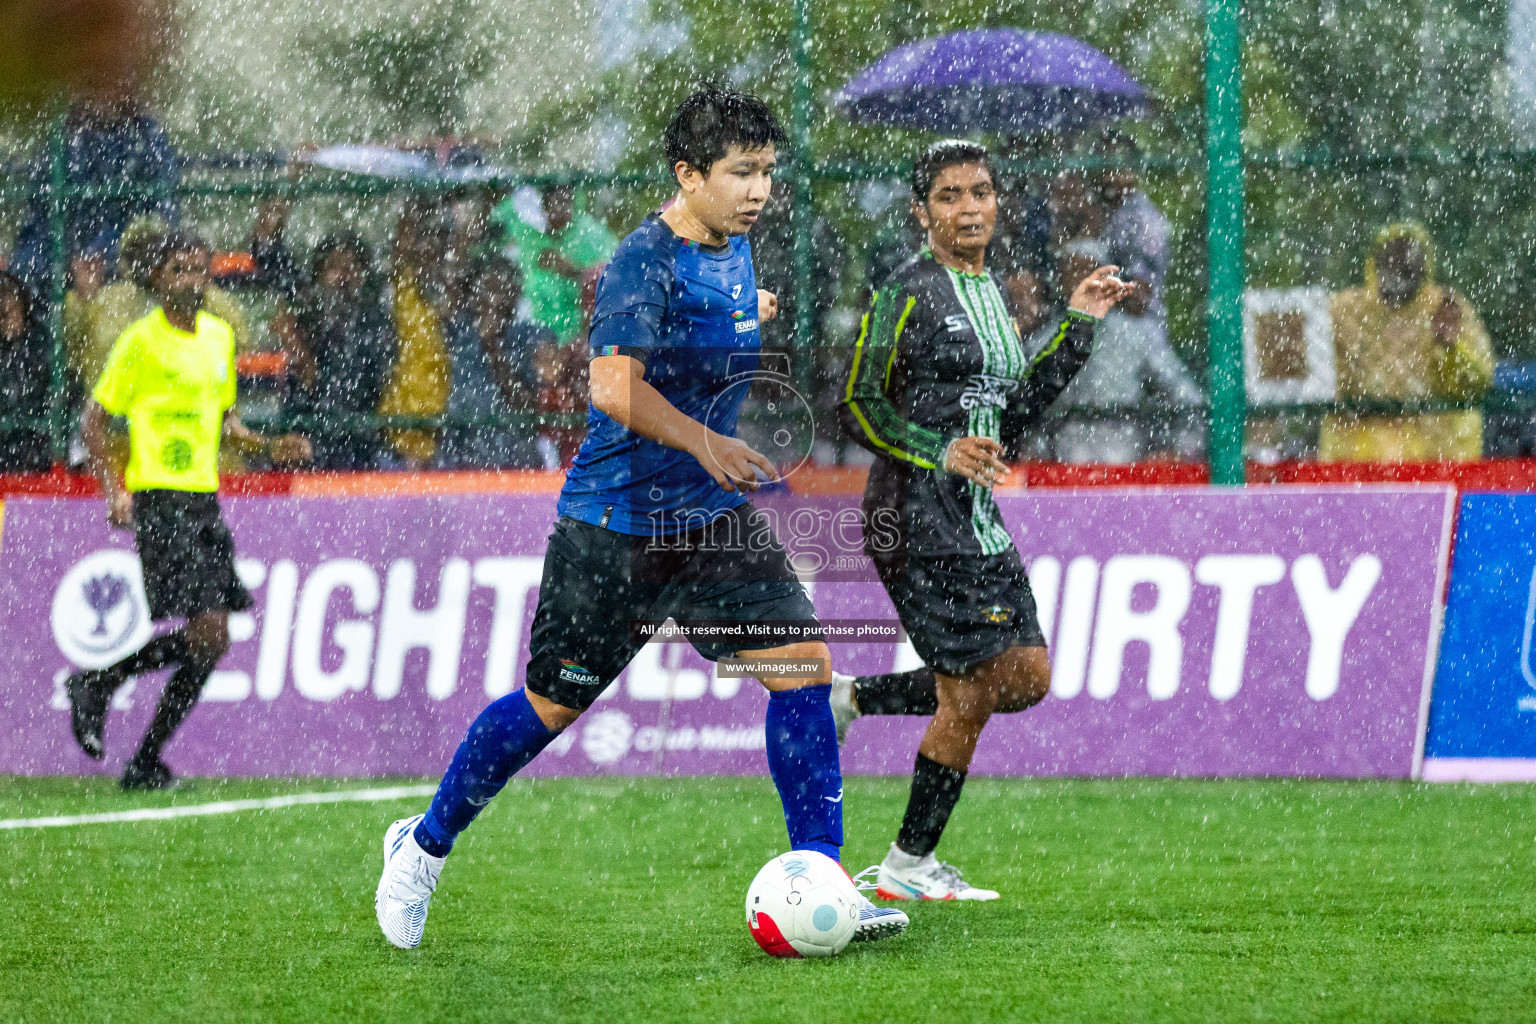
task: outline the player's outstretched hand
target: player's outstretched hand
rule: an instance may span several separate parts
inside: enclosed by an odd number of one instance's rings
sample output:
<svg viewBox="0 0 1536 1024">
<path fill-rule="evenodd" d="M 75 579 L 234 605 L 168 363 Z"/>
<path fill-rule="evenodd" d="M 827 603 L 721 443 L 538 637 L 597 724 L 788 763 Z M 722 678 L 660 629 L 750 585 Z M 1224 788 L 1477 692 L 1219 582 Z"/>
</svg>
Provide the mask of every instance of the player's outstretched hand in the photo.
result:
<svg viewBox="0 0 1536 1024">
<path fill-rule="evenodd" d="M 310 462 L 313 458 L 313 451 L 311 441 L 302 435 L 291 433 L 274 438 L 270 447 L 271 460 L 280 465 L 291 465 Z"/>
<path fill-rule="evenodd" d="M 108 509 L 108 522 L 111 527 L 122 529 L 129 529 L 133 527 L 133 506 L 131 494 L 125 490 L 117 489 L 108 495 L 107 501 Z"/>
<path fill-rule="evenodd" d="M 1087 313 L 1096 318 L 1101 318 L 1117 303 L 1134 292 L 1136 288 L 1136 283 L 1123 281 L 1114 276 L 1120 268 L 1112 265 L 1100 267 L 1081 281 L 1073 292 L 1069 302 L 1070 307 Z"/>
<path fill-rule="evenodd" d="M 776 294 L 759 288 L 757 292 L 758 304 L 758 320 L 764 323 L 776 317 L 778 310 L 779 302 Z"/>
<path fill-rule="evenodd" d="M 778 473 L 772 462 L 740 439 L 723 435 L 713 431 L 706 431 L 701 449 L 693 453 L 719 486 L 728 492 L 755 491 L 759 485 L 759 468 L 768 481 L 778 481 Z"/>
<path fill-rule="evenodd" d="M 984 487 L 991 487 L 1005 480 L 1008 474 L 1008 468 L 1002 461 L 1003 446 L 997 441 L 985 437 L 973 436 L 958 438 L 950 442 L 945 450 L 944 468 L 949 472 L 959 474 Z"/>
</svg>

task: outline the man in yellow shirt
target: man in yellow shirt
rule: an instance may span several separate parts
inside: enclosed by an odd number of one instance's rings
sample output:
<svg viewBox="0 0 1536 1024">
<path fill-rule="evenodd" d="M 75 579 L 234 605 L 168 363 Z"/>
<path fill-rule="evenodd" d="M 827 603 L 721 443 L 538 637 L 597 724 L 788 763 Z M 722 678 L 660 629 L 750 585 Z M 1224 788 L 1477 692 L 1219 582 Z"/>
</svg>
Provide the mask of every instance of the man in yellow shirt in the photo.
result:
<svg viewBox="0 0 1536 1024">
<path fill-rule="evenodd" d="M 209 273 L 209 251 L 198 238 L 172 231 L 161 239 L 151 259 L 150 286 L 159 306 L 127 328 L 113 346 L 83 416 L 82 434 L 106 499 L 111 526 L 134 529 L 152 619 L 185 618 L 185 626 L 151 639 L 142 649 L 106 669 L 76 673 L 67 682 L 74 735 L 85 753 L 99 759 L 104 755 L 102 732 L 109 698 L 128 678 L 176 664 L 142 743 L 121 778 L 124 789 L 171 787 L 176 779 L 160 758 L 161 748 L 187 716 L 228 644 L 228 613 L 250 607 L 251 598 L 236 574 L 232 534 L 222 520 L 217 499 L 219 447 L 223 436 L 244 450 L 266 450 L 280 463 L 309 459 L 309 441 L 296 435 L 268 439 L 246 428 L 233 412 L 236 395 L 233 334 L 230 325 L 202 309 Z M 106 423 L 113 414 L 129 421 L 129 459 L 121 481 L 107 442 Z"/>
<path fill-rule="evenodd" d="M 1331 307 L 1340 400 L 1431 401 L 1476 401 L 1492 383 L 1494 360 L 1489 337 L 1473 306 L 1460 293 L 1435 281 L 1434 245 L 1424 226 L 1407 221 L 1382 228 L 1366 260 L 1363 286 L 1346 290 L 1334 296 Z M 1477 460 L 1482 454 L 1482 415 L 1476 408 L 1392 415 L 1337 413 L 1323 418 L 1318 455 L 1323 462 L 1421 462 Z"/>
</svg>

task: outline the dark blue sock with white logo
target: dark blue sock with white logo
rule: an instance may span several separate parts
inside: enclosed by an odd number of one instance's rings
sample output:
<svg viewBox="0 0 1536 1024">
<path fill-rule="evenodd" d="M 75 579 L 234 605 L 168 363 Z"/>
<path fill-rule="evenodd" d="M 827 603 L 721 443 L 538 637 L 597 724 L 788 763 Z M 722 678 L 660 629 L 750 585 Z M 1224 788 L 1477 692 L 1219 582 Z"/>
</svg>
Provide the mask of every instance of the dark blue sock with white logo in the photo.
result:
<svg viewBox="0 0 1536 1024">
<path fill-rule="evenodd" d="M 766 719 L 766 749 L 771 775 L 781 797 L 792 850 L 814 850 L 839 861 L 843 838 L 842 815 L 842 785 L 835 723 L 829 701 L 831 685 L 814 685 L 792 690 L 771 692 Z"/>
<path fill-rule="evenodd" d="M 504 786 L 512 775 L 524 767 L 558 735 L 547 728 L 535 712 L 523 689 L 492 702 L 473 722 L 450 763 L 430 807 L 413 834 L 424 851 L 433 856 L 447 856 L 457 837 Z"/>
</svg>

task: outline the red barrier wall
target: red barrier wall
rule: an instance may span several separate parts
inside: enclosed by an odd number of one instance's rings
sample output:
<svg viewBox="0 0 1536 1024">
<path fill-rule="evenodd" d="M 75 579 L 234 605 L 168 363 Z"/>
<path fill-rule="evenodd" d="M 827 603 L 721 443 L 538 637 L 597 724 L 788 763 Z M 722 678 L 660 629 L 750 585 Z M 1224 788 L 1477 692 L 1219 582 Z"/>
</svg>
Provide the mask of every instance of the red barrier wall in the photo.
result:
<svg viewBox="0 0 1536 1024">
<path fill-rule="evenodd" d="M 229 496 L 396 496 L 477 493 L 547 493 L 559 490 L 563 475 L 555 472 L 518 470 L 453 472 L 257 473 L 224 476 L 221 492 Z M 1407 464 L 1290 462 L 1247 466 L 1247 481 L 1256 484 L 1450 483 L 1462 491 L 1536 492 L 1536 459 L 1500 459 L 1461 463 L 1415 463 Z M 1076 465 L 1030 462 L 1015 467 L 1027 487 L 1054 488 L 1153 486 L 1195 486 L 1209 484 L 1208 467 L 1199 463 L 1149 462 L 1129 465 Z M 100 491 L 93 478 L 79 473 L 56 472 L 45 474 L 0 474 L 0 498 L 15 496 L 91 497 Z M 791 489 L 800 494 L 854 493 L 863 489 L 866 470 L 852 467 L 806 467 L 790 478 Z"/>
</svg>

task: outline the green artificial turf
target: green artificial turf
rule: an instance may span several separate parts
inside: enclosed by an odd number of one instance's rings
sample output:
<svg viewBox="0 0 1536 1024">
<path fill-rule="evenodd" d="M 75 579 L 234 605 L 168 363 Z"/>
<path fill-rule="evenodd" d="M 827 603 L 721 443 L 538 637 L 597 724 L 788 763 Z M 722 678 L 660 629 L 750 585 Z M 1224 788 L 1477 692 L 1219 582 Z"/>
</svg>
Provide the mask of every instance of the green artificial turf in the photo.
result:
<svg viewBox="0 0 1536 1024">
<path fill-rule="evenodd" d="M 514 782 L 461 840 L 444 873 L 420 950 L 395 951 L 379 936 L 371 908 L 384 826 L 426 801 L 314 806 L 165 821 L 0 832 L 5 923 L 0 928 L 0 1022 L 355 1021 L 812 1021 L 1536 1021 L 1536 788 L 1279 781 L 972 780 L 940 853 L 1004 897 L 993 904 L 906 904 L 914 918 L 908 934 L 823 961 L 773 961 L 756 950 L 743 921 L 744 889 L 758 867 L 786 844 L 778 806 L 767 779 L 610 780 Z M 93 812 L 381 784 L 308 780 L 199 782 L 174 795 L 124 797 L 108 781 L 0 779 L 0 818 Z M 847 783 L 848 867 L 857 870 L 881 856 L 905 806 L 905 780 L 858 778 Z"/>
</svg>

